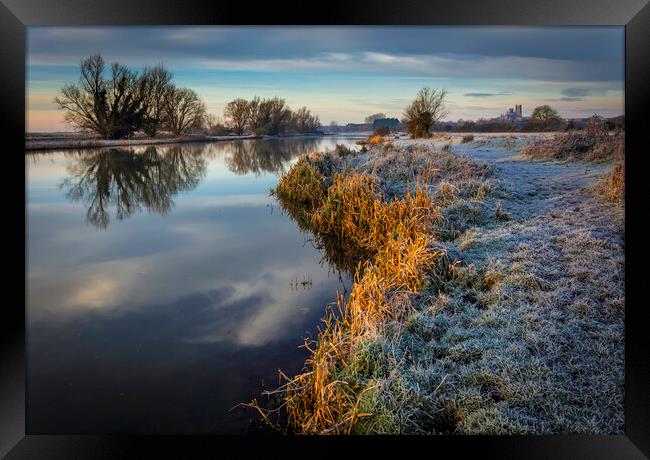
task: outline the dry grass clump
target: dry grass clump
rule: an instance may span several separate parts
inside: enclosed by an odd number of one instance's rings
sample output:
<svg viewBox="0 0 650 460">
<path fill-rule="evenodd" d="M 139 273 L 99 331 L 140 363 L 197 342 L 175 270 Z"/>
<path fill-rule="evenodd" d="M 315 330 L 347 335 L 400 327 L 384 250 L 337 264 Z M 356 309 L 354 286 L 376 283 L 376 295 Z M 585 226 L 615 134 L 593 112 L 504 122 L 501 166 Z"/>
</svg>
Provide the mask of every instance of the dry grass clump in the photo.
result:
<svg viewBox="0 0 650 460">
<path fill-rule="evenodd" d="M 359 140 L 355 141 L 355 144 L 360 145 L 372 145 L 381 144 L 390 140 L 383 136 L 379 135 L 372 135 L 367 138 L 368 139 L 363 140 Z"/>
<path fill-rule="evenodd" d="M 461 144 L 469 143 L 470 142 L 474 140 L 474 136 L 470 134 L 471 135 L 464 135 L 461 140 Z"/>
<path fill-rule="evenodd" d="M 302 156 L 287 174 L 283 175 L 274 191 L 275 194 L 284 199 L 299 203 L 310 207 L 314 207 L 322 202 L 324 190 L 324 179 L 315 166 L 313 161 L 307 156 Z"/>
<path fill-rule="evenodd" d="M 590 162 L 605 161 L 624 158 L 625 138 L 623 131 L 612 134 L 605 132 L 574 131 L 555 135 L 552 139 L 541 139 L 525 146 L 521 151 L 522 155 L 535 159 L 546 159 L 568 161 L 585 161 Z"/>
<path fill-rule="evenodd" d="M 438 133 L 434 133 L 431 137 L 432 140 L 441 141 L 452 141 L 452 136 L 447 134 Z"/>
<path fill-rule="evenodd" d="M 283 204 L 293 197 L 300 202 L 297 207 L 287 207 L 299 216 L 299 224 L 310 229 L 318 239 L 343 246 L 357 257 L 354 284 L 348 297 L 338 296 L 337 307 L 328 307 L 317 341 L 306 340 L 305 346 L 311 352 L 305 372 L 291 379 L 274 393 L 282 395 L 288 428 L 292 432 L 318 434 L 382 433 L 399 432 L 403 426 L 418 426 L 426 431 L 431 425 L 425 406 L 433 413 L 435 407 L 410 388 L 401 387 L 392 374 L 399 369 L 400 355 L 404 353 L 401 336 L 418 329 L 419 306 L 427 292 L 440 291 L 450 278 L 449 258 L 438 242 L 436 233 L 441 217 L 441 207 L 483 196 L 490 190 L 485 178 L 487 170 L 466 158 L 447 152 L 381 146 L 365 152 L 333 151 L 301 159 L 282 179 L 275 192 Z M 273 414 L 253 402 L 253 406 L 269 421 Z M 414 400 L 421 401 L 414 413 L 405 410 Z M 436 304 L 440 309 L 445 305 L 444 295 L 439 293 Z M 403 410 L 394 411 L 396 405 Z"/>
<path fill-rule="evenodd" d="M 319 232 L 352 241 L 372 255 L 356 273 L 354 286 L 347 300 L 339 299 L 339 314 L 328 313 L 324 321 L 324 327 L 313 349 L 306 343 L 312 354 L 306 364 L 311 370 L 292 379 L 284 386 L 287 415 L 292 429 L 304 433 L 351 433 L 359 418 L 369 415 L 358 408 L 365 393 L 373 389 L 373 383 L 353 378 L 341 378 L 355 358 L 355 350 L 366 337 L 383 329 L 385 323 L 403 317 L 411 308 L 408 302 L 398 301 L 394 294 L 402 292 L 418 292 L 436 275 L 434 268 L 444 255 L 432 247 L 431 225 L 438 212 L 429 196 L 420 188 L 400 199 L 389 202 L 376 193 L 376 186 L 372 177 L 365 173 L 345 173 L 335 176 L 323 204 L 312 216 L 312 223 Z"/>
<path fill-rule="evenodd" d="M 376 181 L 369 173 L 340 173 L 335 176 L 332 184 L 328 189 L 323 205 L 312 217 L 312 224 L 319 232 L 330 234 L 339 238 L 349 240 L 369 251 L 377 250 L 386 246 L 388 240 L 402 238 L 413 238 L 420 234 L 426 233 L 431 224 L 439 215 L 439 210 L 433 208 L 431 197 L 418 185 L 414 193 L 407 191 L 404 198 L 388 202 L 382 195 L 377 193 Z"/>
<path fill-rule="evenodd" d="M 493 168 L 485 164 L 476 162 L 465 156 L 457 154 L 449 149 L 431 149 L 430 147 L 413 145 L 403 148 L 390 145 L 389 147 L 381 146 L 374 146 L 368 150 L 368 158 L 357 166 L 358 170 L 367 172 L 376 177 L 379 190 L 386 197 L 396 196 L 401 197 L 416 184 L 428 185 L 433 193 L 441 182 L 449 182 L 461 190 L 468 190 L 470 182 L 485 181 L 493 174 Z"/>
<path fill-rule="evenodd" d="M 614 202 L 623 202 L 625 198 L 625 166 L 624 161 L 619 161 L 614 167 L 609 174 L 608 174 L 596 184 L 595 191 L 605 198 L 606 200 Z"/>
</svg>

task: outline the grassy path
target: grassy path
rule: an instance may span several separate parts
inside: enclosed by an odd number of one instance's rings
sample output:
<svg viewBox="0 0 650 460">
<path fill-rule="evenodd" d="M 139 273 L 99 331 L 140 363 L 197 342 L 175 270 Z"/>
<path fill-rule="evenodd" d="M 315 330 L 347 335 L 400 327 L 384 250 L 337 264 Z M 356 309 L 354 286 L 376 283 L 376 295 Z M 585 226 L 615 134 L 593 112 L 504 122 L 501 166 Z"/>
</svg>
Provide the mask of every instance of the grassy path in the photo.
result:
<svg viewBox="0 0 650 460">
<path fill-rule="evenodd" d="M 436 347 L 438 359 L 426 367 L 426 374 L 435 380 L 448 376 L 436 394 L 437 406 L 447 424 L 436 428 L 459 433 L 491 433 L 498 432 L 619 434 L 623 432 L 624 318 L 624 212 L 622 206 L 601 200 L 588 189 L 611 165 L 575 163 L 534 162 L 516 157 L 516 151 L 479 146 L 472 144 L 453 146 L 455 151 L 494 165 L 496 177 L 502 181 L 501 207 L 510 220 L 471 228 L 448 245 L 459 252 L 465 266 L 474 267 L 459 274 L 459 289 L 450 293 L 445 307 L 438 310 L 435 318 L 423 318 L 421 327 L 437 327 Z M 421 359 L 405 366 L 405 373 L 425 364 Z M 407 386 L 418 382 L 407 379 Z"/>
</svg>

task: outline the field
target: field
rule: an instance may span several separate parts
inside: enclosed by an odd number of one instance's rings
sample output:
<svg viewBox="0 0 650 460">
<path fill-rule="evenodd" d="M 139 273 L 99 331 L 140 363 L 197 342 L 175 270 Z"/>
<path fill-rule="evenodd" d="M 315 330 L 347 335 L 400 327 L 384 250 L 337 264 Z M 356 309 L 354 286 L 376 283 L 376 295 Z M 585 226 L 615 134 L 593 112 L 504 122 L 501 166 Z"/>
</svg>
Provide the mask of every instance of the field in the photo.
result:
<svg viewBox="0 0 650 460">
<path fill-rule="evenodd" d="M 281 406 L 272 412 L 263 400 L 251 403 L 272 426 L 289 432 L 338 434 L 361 433 L 545 434 L 558 433 L 623 434 L 624 422 L 624 177 L 622 143 L 615 137 L 616 146 L 593 141 L 581 156 L 546 154 L 567 143 L 567 133 L 534 135 L 454 134 L 423 140 L 392 140 L 366 143 L 359 153 L 343 148 L 303 156 L 281 180 L 275 192 L 281 203 L 326 248 L 336 244 L 356 278 L 351 294 L 327 312 L 318 340 L 305 343 L 312 353 L 301 375 L 287 377 L 286 384 L 272 393 Z"/>
</svg>

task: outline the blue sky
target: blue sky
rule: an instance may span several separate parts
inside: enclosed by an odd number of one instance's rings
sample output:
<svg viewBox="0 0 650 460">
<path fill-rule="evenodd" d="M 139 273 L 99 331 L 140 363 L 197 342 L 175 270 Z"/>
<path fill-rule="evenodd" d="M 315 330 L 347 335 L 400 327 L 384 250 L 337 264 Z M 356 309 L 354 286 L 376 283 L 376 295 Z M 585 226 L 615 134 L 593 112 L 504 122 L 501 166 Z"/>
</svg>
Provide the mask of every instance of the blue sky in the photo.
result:
<svg viewBox="0 0 650 460">
<path fill-rule="evenodd" d="M 27 86 L 27 131 L 53 131 L 70 129 L 63 123 L 63 114 L 52 101 L 63 84 L 77 81 L 80 58 L 99 52 L 110 62 L 117 61 L 136 68 L 163 63 L 173 72 L 176 85 L 193 87 L 206 102 L 209 112 L 221 117 L 225 103 L 235 98 L 281 96 L 293 107 L 308 106 L 326 124 L 333 120 L 340 123 L 361 122 L 368 115 L 379 111 L 400 118 L 404 108 L 422 86 L 443 87 L 448 90 L 448 120 L 497 116 L 516 104 L 522 104 L 526 116 L 538 105 L 550 104 L 566 117 L 590 116 L 595 112 L 607 116 L 624 114 L 624 29 L 620 27 L 320 27 L 175 27 L 28 27 Z"/>
</svg>

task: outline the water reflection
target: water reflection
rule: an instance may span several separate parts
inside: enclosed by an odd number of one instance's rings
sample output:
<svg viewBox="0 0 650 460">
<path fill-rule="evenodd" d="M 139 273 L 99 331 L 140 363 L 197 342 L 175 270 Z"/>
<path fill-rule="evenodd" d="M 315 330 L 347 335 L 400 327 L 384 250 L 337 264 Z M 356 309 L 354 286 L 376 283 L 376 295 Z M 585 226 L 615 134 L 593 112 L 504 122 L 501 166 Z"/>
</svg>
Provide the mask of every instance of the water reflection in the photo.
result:
<svg viewBox="0 0 650 460">
<path fill-rule="evenodd" d="M 194 189 L 205 174 L 206 162 L 199 152 L 177 145 L 163 151 L 153 146 L 147 147 L 144 152 L 138 153 L 132 149 L 110 149 L 105 151 L 85 153 L 67 167 L 69 176 L 63 180 L 60 187 L 66 191 L 66 195 L 70 200 L 83 202 L 88 208 L 86 213 L 87 221 L 101 229 L 106 229 L 110 223 L 109 208 L 114 206 L 117 220 L 123 220 L 144 208 L 150 212 L 166 214 L 173 206 L 172 196 L 180 192 Z"/>
<path fill-rule="evenodd" d="M 114 207 L 117 220 L 128 218 L 143 209 L 158 214 L 167 214 L 174 205 L 172 197 L 181 192 L 193 190 L 205 176 L 207 160 L 214 158 L 216 153 L 225 154 L 225 163 L 229 170 L 238 175 L 270 173 L 282 174 L 292 159 L 305 152 L 316 150 L 320 142 L 316 139 L 267 140 L 238 141 L 220 145 L 220 150 L 213 149 L 211 144 L 179 144 L 168 147 L 149 146 L 142 153 L 132 148 L 115 148 L 99 151 L 82 151 L 65 153 L 74 160 L 67 167 L 68 175 L 59 186 L 65 191 L 67 198 L 75 202 L 82 202 L 87 208 L 87 221 L 100 229 L 106 229 L 110 223 L 110 208 Z M 36 165 L 38 156 L 33 156 L 32 160 Z"/>
<path fill-rule="evenodd" d="M 225 159 L 229 169 L 236 174 L 241 175 L 252 173 L 259 175 L 263 173 L 283 173 L 290 160 L 303 153 L 317 150 L 320 141 L 316 139 L 286 139 L 270 140 L 236 141 L 229 145 L 230 149 L 229 156 Z"/>
<path fill-rule="evenodd" d="M 352 283 L 345 273 L 336 273 L 304 238 L 314 238 L 306 229 L 303 235 L 287 212 L 269 212 L 276 202 L 267 192 L 277 184 L 277 175 L 304 151 L 333 148 L 338 139 L 321 138 L 316 145 L 313 140 L 219 142 L 103 150 L 70 151 L 28 155 L 27 176 L 28 355 L 28 431 L 38 433 L 86 433 L 109 432 L 136 433 L 245 433 L 252 413 L 244 410 L 229 411 L 235 405 L 259 396 L 260 390 L 276 388 L 278 368 L 289 374 L 299 373 L 307 356 L 305 348 L 298 348 L 304 337 L 316 334 L 325 306 Z M 85 212 L 104 229 L 100 232 L 84 223 Z M 162 226 L 157 212 L 167 213 Z M 127 220 L 138 211 L 152 211 Z"/>
<path fill-rule="evenodd" d="M 335 270 L 341 279 L 342 273 L 346 273 L 350 277 L 354 276 L 360 261 L 364 260 L 368 257 L 367 253 L 357 246 L 344 239 L 340 239 L 329 235 L 317 232 L 310 223 L 310 215 L 300 206 L 288 200 L 277 197 L 279 205 L 282 211 L 292 218 L 296 223 L 305 240 L 310 242 L 322 255 L 322 262 Z"/>
</svg>

